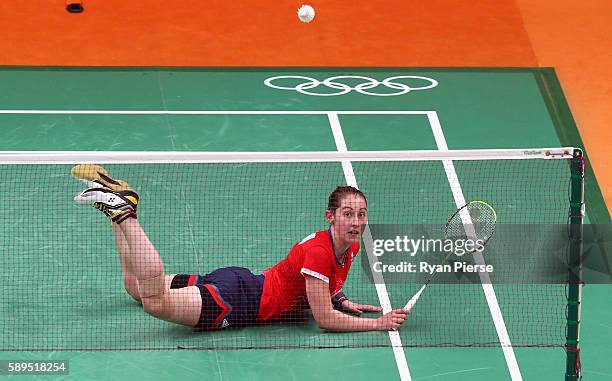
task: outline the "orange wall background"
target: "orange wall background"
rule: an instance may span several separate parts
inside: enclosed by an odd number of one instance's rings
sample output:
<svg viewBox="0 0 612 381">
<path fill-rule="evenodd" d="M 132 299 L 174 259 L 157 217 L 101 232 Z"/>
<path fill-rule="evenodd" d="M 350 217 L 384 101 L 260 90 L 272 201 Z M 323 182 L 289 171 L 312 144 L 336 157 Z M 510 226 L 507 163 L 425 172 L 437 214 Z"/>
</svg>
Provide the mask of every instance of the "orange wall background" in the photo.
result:
<svg viewBox="0 0 612 381">
<path fill-rule="evenodd" d="M 571 1 L 567 0 L 448 0 L 406 1 L 354 0 L 350 1 L 314 0 L 308 2 L 318 11 L 314 22 L 305 25 L 297 20 L 296 10 L 303 1 L 254 0 L 222 1 L 183 0 L 174 2 L 154 0 L 125 1 L 113 0 L 84 0 L 85 13 L 75 14 L 66 13 L 64 0 L 24 0 L 17 3 L 6 1 L 0 3 L 0 65 L 122 66 L 503 66 L 555 67 L 582 135 L 609 209 L 612 204 L 612 173 L 607 154 L 607 145 L 611 142 L 612 108 L 611 54 L 612 28 L 604 19 L 612 13 L 612 3 L 608 0 Z"/>
<path fill-rule="evenodd" d="M 611 152 L 612 134 L 612 24 L 609 19 L 612 14 L 612 2 L 608 0 L 591 0 L 579 2 L 566 0 L 517 0 L 522 14 L 525 26 L 535 53 L 539 66 L 555 67 L 587 151 L 609 211 L 612 211 L 612 166 L 607 155 Z"/>
<path fill-rule="evenodd" d="M 85 11 L 79 15 L 65 12 L 63 0 L 25 0 L 18 3 L 0 2 L 1 51 L 3 64 L 69 65 L 202 66 L 364 65 L 397 66 L 449 66 L 453 65 L 510 66 L 537 65 L 536 59 L 523 26 L 519 9 L 513 0 L 477 0 L 466 6 L 465 0 L 436 0 L 408 2 L 401 1 L 359 0 L 344 1 L 316 0 L 309 1 L 318 12 L 315 21 L 309 24 L 300 23 L 295 13 L 302 1 L 256 0 L 222 1 L 183 0 L 172 2 L 153 0 L 126 1 L 112 0 L 84 0 Z"/>
</svg>

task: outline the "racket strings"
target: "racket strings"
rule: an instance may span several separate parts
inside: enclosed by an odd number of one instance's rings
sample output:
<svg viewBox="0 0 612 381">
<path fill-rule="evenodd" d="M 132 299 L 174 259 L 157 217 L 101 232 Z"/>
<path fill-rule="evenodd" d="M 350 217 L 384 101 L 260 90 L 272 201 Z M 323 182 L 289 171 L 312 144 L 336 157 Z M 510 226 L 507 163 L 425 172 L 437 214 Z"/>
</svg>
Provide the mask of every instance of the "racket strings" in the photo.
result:
<svg viewBox="0 0 612 381">
<path fill-rule="evenodd" d="M 496 214 L 492 207 L 486 203 L 481 201 L 472 201 L 457 211 L 451 218 L 446 225 L 445 232 L 445 236 L 450 239 L 468 239 L 481 240 L 485 242 L 493 235 L 496 224 Z"/>
</svg>

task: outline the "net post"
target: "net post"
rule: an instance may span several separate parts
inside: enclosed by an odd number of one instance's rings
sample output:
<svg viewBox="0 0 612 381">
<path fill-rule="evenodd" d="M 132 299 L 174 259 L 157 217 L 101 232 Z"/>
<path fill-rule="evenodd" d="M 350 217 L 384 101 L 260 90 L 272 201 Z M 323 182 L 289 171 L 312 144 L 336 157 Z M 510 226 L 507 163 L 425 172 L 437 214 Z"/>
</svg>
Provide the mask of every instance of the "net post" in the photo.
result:
<svg viewBox="0 0 612 381">
<path fill-rule="evenodd" d="M 574 148 L 573 157 L 570 161 L 571 180 L 570 187 L 569 234 L 568 283 L 567 304 L 567 320 L 566 343 L 565 347 L 567 355 L 565 381 L 573 381 L 581 379 L 580 349 L 579 342 L 579 329 L 581 314 L 582 280 L 582 247 L 584 210 L 584 186 L 585 162 L 582 150 Z"/>
</svg>

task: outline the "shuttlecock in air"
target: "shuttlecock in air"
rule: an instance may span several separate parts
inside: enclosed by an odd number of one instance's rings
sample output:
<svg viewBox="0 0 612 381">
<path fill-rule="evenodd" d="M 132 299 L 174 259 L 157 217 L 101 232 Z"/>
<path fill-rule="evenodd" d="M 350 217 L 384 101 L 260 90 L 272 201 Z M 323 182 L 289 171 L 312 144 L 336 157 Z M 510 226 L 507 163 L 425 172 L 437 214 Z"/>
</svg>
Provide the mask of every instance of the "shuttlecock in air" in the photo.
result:
<svg viewBox="0 0 612 381">
<path fill-rule="evenodd" d="M 315 11 L 312 6 L 305 4 L 298 9 L 297 13 L 298 17 L 302 22 L 307 23 L 311 22 L 314 19 L 315 15 Z"/>
</svg>

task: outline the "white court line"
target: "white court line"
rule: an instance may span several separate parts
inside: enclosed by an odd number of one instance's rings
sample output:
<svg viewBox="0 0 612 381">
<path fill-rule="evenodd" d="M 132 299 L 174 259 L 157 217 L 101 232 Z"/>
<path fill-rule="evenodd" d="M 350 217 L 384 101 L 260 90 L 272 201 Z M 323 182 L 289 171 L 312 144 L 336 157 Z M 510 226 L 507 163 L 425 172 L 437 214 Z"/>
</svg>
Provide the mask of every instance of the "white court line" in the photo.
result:
<svg viewBox="0 0 612 381">
<path fill-rule="evenodd" d="M 388 331 L 388 332 L 401 381 L 411 381 L 411 377 L 401 340 L 399 332 L 395 331 Z M 373 278 L 380 304 L 383 309 L 383 313 L 389 313 L 392 309 L 391 304 L 385 283 L 381 273 L 372 272 Z M 338 152 L 348 152 L 344 137 L 338 117 L 338 113 L 334 112 L 329 112 L 328 117 Z M 342 161 L 342 165 L 347 184 L 354 187 L 359 188 L 356 179 L 351 162 L 349 161 Z M 367 224 L 363 234 L 365 249 L 373 247 L 373 241 L 371 232 Z M 366 250 L 369 263 L 372 268 L 376 259 L 371 250 Z"/>
<path fill-rule="evenodd" d="M 496 295 L 490 280 L 488 273 L 481 272 L 480 277 L 483 289 L 487 302 L 498 336 L 511 377 L 512 381 L 522 381 L 522 377 L 511 343 Z M 452 160 L 444 160 L 443 164 L 457 208 L 467 204 Z M 438 149 L 442 151 L 448 151 L 448 146 L 439 120 L 435 111 L 428 113 L 428 117 Z M 473 224 L 469 215 L 465 214 L 461 216 L 468 236 L 475 236 Z M 481 253 L 473 255 L 476 263 L 480 265 L 484 265 L 484 259 Z"/>
<path fill-rule="evenodd" d="M 327 115 L 332 111 L 328 110 L 322 110 L 300 111 L 293 110 L 289 111 L 257 110 L 246 111 L 242 110 L 149 110 L 47 110 L 41 109 L 35 110 L 15 109 L 13 110 L 0 110 L 0 114 L 48 114 L 103 115 Z M 407 115 L 427 115 L 429 111 L 407 111 L 403 110 L 391 111 L 363 111 L 347 110 L 345 111 L 333 111 L 338 114 L 361 115 L 390 115 L 394 114 Z"/>
</svg>

